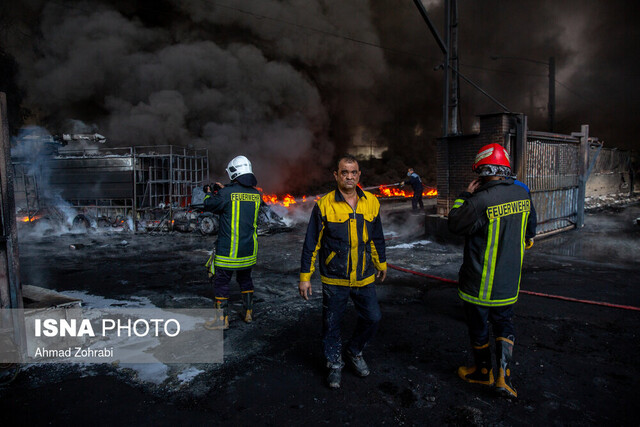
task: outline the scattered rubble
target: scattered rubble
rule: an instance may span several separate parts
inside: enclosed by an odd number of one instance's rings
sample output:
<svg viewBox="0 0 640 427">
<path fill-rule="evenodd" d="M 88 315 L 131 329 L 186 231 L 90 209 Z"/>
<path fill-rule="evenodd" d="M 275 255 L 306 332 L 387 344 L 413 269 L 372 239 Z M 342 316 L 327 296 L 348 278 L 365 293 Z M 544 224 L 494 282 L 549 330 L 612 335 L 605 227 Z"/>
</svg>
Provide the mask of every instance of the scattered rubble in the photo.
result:
<svg viewBox="0 0 640 427">
<path fill-rule="evenodd" d="M 373 374 L 362 380 L 346 369 L 340 391 L 327 390 L 320 338 L 322 299 L 320 281 L 314 276 L 312 297 L 307 303 L 296 293 L 299 256 L 306 224 L 300 223 L 287 232 L 261 236 L 258 263 L 253 271 L 256 288 L 255 321 L 250 326 L 240 320 L 241 298 L 235 280 L 230 288 L 231 326 L 224 334 L 225 358 L 222 364 L 126 366 L 82 365 L 56 366 L 33 365 L 23 368 L 10 388 L 0 388 L 0 408 L 18 419 L 37 424 L 60 421 L 60 413 L 69 413 L 81 420 L 94 418 L 96 390 L 100 390 L 102 423 L 128 423 L 128 413 L 143 413 L 151 425 L 179 419 L 205 423 L 214 415 L 220 424 L 306 424 L 321 420 L 329 424 L 416 424 L 515 425 L 540 424 L 552 419 L 559 425 L 578 424 L 616 425 L 637 424 L 638 417 L 633 413 L 633 399 L 640 391 L 636 379 L 640 374 L 635 356 L 640 350 L 636 332 L 640 327 L 640 317 L 634 312 L 523 295 L 516 307 L 517 337 L 514 378 L 519 400 L 503 400 L 490 389 L 460 381 L 455 368 L 467 361 L 469 346 L 463 315 L 454 285 L 390 270 L 386 282 L 376 285 L 384 320 L 376 337 L 365 353 Z M 211 307 L 213 292 L 202 266 L 215 239 L 180 233 L 127 235 L 127 251 L 121 248 L 122 236 L 105 233 L 92 235 L 92 242 L 72 255 L 64 249 L 77 242 L 78 236 L 67 234 L 20 241 L 22 283 L 48 286 L 82 301 L 85 307 Z M 585 228 L 540 240 L 526 255 L 521 289 L 639 306 L 640 266 L 632 259 L 640 247 L 637 237 L 623 235 L 638 233 L 632 221 L 640 216 L 640 206 L 587 214 Z M 397 211 L 383 213 L 386 234 L 390 240 L 389 263 L 455 280 L 462 258 L 462 248 L 434 242 L 426 243 L 414 218 Z M 351 307 L 346 314 L 344 336 L 348 338 L 357 316 Z M 590 374 L 594 365 L 599 366 L 596 378 Z M 615 244 L 625 246 L 617 252 L 611 249 Z"/>
<path fill-rule="evenodd" d="M 599 196 L 585 197 L 585 211 L 589 212 L 601 210 L 613 207 L 622 207 L 631 205 L 640 202 L 640 194 L 634 193 L 633 195 L 629 195 L 629 193 L 622 193 L 618 194 L 611 194 Z"/>
</svg>

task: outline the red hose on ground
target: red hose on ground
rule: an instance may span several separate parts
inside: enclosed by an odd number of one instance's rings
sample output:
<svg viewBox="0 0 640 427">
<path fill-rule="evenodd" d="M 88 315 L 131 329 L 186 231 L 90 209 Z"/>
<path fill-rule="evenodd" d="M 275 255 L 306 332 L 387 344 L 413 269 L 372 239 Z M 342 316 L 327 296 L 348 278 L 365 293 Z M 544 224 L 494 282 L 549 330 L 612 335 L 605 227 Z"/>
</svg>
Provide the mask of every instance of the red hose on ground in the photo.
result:
<svg viewBox="0 0 640 427">
<path fill-rule="evenodd" d="M 532 291 L 520 290 L 520 293 L 525 294 L 561 300 L 609 307 L 635 311 L 640 311 L 640 307 L 630 306 L 597 301 L 579 299 L 557 295 L 541 293 Z M 400 271 L 420 276 L 458 285 L 458 281 L 427 274 L 403 268 L 387 263 L 387 267 Z"/>
<path fill-rule="evenodd" d="M 414 271 L 403 268 L 387 263 L 387 267 L 400 271 L 405 272 L 424 277 L 430 278 L 441 281 L 454 284 L 458 284 L 458 282 L 454 280 L 450 279 L 443 278 L 436 276 L 431 275 L 424 273 Z"/>
</svg>

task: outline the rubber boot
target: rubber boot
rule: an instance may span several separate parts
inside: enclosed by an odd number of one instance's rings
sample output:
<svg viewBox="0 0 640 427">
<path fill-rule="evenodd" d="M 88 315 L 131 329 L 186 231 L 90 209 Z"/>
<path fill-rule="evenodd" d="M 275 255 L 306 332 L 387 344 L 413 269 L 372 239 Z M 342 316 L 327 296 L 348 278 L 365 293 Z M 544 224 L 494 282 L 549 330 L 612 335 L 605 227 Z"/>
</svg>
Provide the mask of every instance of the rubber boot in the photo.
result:
<svg viewBox="0 0 640 427">
<path fill-rule="evenodd" d="M 473 346 L 473 353 L 475 365 L 470 367 L 462 366 L 458 368 L 458 376 L 468 382 L 492 386 L 494 382 L 494 379 L 492 370 L 491 351 L 488 343 L 481 346 Z"/>
<path fill-rule="evenodd" d="M 510 370 L 515 337 L 511 335 L 507 337 L 500 337 L 496 338 L 496 357 L 498 370 L 498 374 L 495 385 L 497 390 L 502 394 L 508 397 L 517 397 L 517 392 L 513 387 L 511 381 L 511 368 Z"/>
<path fill-rule="evenodd" d="M 229 328 L 228 313 L 228 300 L 224 299 L 216 299 L 214 308 L 222 311 L 222 315 L 216 317 L 210 321 L 205 322 L 204 327 L 211 330 L 217 330 L 221 329 L 225 330 Z"/>
<path fill-rule="evenodd" d="M 245 311 L 244 320 L 247 324 L 252 322 L 253 300 L 253 291 L 248 291 L 250 292 L 244 292 L 242 293 L 242 297 L 243 307 Z"/>
</svg>

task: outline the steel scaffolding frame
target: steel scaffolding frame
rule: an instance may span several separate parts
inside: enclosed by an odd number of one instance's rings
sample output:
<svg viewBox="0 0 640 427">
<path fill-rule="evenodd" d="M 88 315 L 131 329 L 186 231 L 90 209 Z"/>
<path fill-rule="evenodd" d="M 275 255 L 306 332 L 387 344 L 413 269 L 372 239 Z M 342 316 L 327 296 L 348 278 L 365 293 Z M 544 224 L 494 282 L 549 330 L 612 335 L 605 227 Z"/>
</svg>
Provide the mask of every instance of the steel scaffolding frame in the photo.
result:
<svg viewBox="0 0 640 427">
<path fill-rule="evenodd" d="M 17 160 L 13 164 L 17 179 L 16 192 L 20 194 L 19 199 L 27 209 L 30 221 L 33 211 L 47 207 L 51 202 L 47 194 L 42 194 L 38 180 L 43 179 L 42 168 L 50 168 L 46 176 L 50 178 L 59 173 L 57 188 L 69 196 L 63 198 L 81 213 L 89 214 L 98 219 L 107 217 L 114 221 L 119 215 L 123 218 L 130 217 L 136 220 L 143 218 L 151 211 L 160 208 L 169 210 L 169 217 L 173 219 L 173 211 L 190 205 L 192 188 L 209 182 L 208 149 L 197 150 L 167 145 L 169 146 L 144 146 L 109 149 L 98 149 L 68 150 L 48 159 L 37 170 L 30 170 L 28 163 Z M 118 178 L 104 194 L 100 194 L 100 182 L 88 183 L 83 187 L 82 182 L 78 183 L 78 178 L 83 173 L 93 176 L 94 181 L 96 176 L 118 174 Z M 68 166 L 68 162 L 74 162 L 73 166 Z"/>
</svg>

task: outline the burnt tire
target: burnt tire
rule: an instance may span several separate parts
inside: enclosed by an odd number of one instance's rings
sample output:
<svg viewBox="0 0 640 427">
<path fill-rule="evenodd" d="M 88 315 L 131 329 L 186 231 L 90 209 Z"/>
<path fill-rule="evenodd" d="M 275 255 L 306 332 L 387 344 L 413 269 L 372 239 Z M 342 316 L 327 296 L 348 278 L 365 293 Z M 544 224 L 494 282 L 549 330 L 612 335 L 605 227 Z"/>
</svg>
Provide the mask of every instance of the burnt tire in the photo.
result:
<svg viewBox="0 0 640 427">
<path fill-rule="evenodd" d="M 75 216 L 72 222 L 72 229 L 77 230 L 87 230 L 91 228 L 91 224 L 89 220 L 85 215 L 80 214 Z"/>
<path fill-rule="evenodd" d="M 218 233 L 219 225 L 218 218 L 212 215 L 203 215 L 198 218 L 197 228 L 199 232 L 203 235 L 212 235 Z"/>
</svg>

